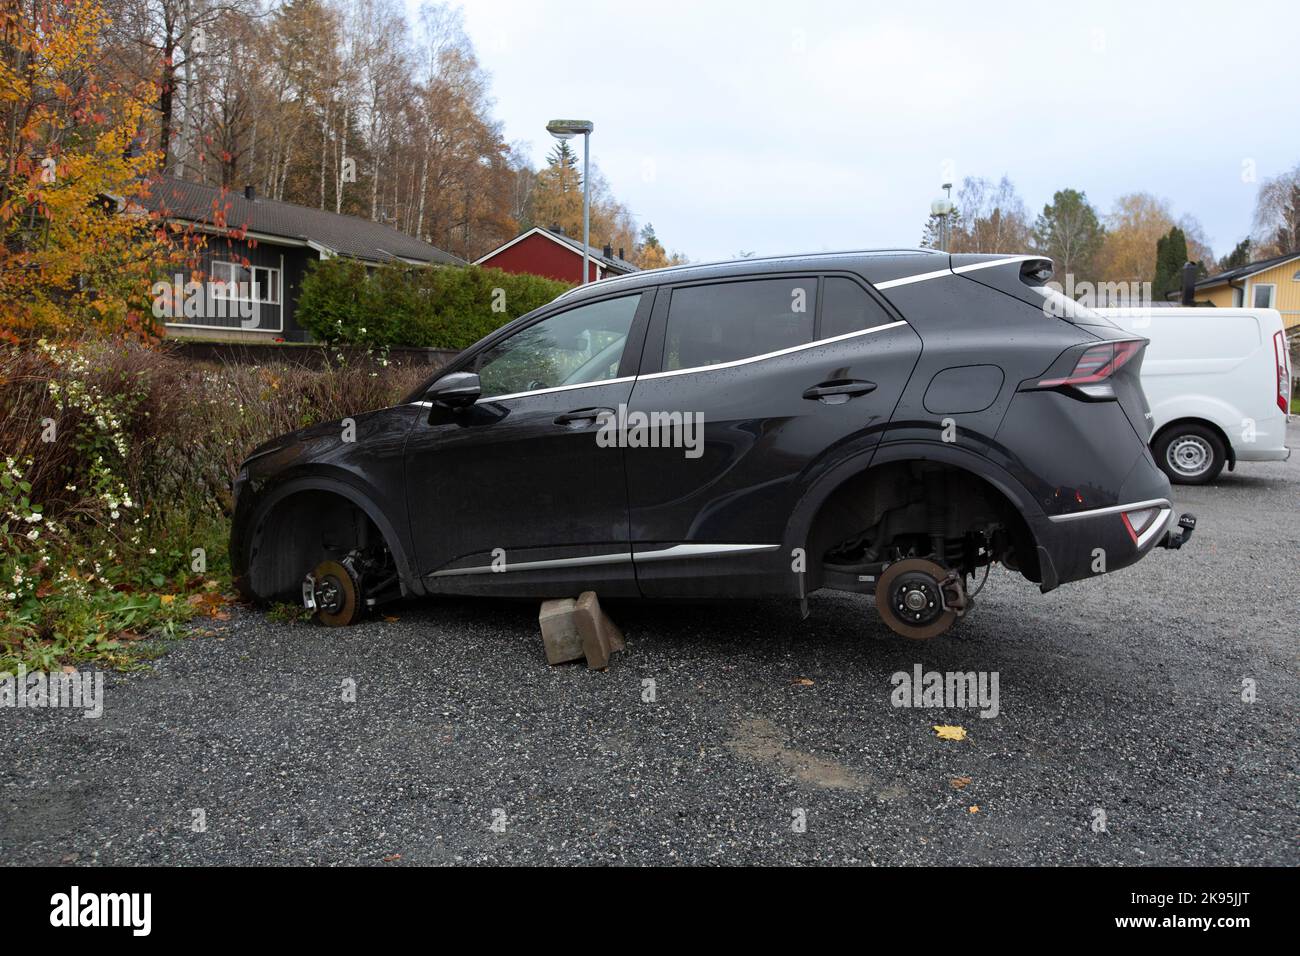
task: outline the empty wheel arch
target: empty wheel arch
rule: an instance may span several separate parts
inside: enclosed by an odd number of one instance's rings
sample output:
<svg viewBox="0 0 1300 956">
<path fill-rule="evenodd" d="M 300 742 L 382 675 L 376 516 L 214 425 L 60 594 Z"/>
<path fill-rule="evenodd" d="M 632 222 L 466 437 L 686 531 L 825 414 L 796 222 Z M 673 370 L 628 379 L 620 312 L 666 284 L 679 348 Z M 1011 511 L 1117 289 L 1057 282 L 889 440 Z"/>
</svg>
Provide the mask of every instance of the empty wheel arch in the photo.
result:
<svg viewBox="0 0 1300 956">
<path fill-rule="evenodd" d="M 876 465 L 843 481 L 821 503 L 807 531 L 808 591 L 825 586 L 848 590 L 867 590 L 889 564 L 908 559 L 928 558 L 966 575 L 996 560 L 1036 583 L 1042 582 L 1038 548 L 1032 530 L 1010 498 L 986 479 L 957 465 L 928 459 L 902 459 Z"/>
<path fill-rule="evenodd" d="M 244 598 L 257 602 L 301 600 L 304 577 L 324 561 L 342 561 L 350 555 L 362 557 L 370 575 L 367 588 L 372 594 L 392 587 L 405 592 L 412 589 L 405 558 L 390 526 L 353 496 L 329 486 L 306 485 L 284 491 L 262 506 L 241 546 L 247 549 L 242 562 L 235 555 L 235 565 L 244 569 L 235 582 Z"/>
</svg>

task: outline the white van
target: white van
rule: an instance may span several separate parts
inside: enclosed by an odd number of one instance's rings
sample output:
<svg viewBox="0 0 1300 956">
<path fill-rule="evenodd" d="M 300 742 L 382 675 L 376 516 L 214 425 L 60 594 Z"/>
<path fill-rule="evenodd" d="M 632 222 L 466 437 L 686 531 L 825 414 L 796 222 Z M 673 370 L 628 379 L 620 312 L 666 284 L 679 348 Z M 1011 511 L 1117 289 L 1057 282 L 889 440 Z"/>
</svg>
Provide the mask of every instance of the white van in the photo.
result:
<svg viewBox="0 0 1300 956">
<path fill-rule="evenodd" d="M 1214 480 L 1226 462 L 1231 471 L 1238 461 L 1282 461 L 1290 456 L 1285 441 L 1290 394 L 1289 350 L 1280 312 L 1270 309 L 1191 307 L 1095 309 L 1120 327 L 1149 339 L 1140 376 L 1153 416 L 1152 452 L 1158 465 L 1174 483 L 1204 484 Z"/>
</svg>

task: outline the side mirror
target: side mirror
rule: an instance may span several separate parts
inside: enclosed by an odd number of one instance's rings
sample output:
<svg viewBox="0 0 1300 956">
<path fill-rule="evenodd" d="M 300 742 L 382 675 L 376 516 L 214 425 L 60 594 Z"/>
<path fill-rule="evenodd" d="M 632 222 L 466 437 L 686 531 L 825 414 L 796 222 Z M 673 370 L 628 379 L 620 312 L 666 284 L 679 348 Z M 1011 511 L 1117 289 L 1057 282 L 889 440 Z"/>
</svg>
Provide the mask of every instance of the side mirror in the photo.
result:
<svg viewBox="0 0 1300 956">
<path fill-rule="evenodd" d="M 466 407 L 475 403 L 481 395 L 481 384 L 478 374 L 470 372 L 458 372 L 447 375 L 435 382 L 425 393 L 425 400 L 452 408 Z"/>
</svg>

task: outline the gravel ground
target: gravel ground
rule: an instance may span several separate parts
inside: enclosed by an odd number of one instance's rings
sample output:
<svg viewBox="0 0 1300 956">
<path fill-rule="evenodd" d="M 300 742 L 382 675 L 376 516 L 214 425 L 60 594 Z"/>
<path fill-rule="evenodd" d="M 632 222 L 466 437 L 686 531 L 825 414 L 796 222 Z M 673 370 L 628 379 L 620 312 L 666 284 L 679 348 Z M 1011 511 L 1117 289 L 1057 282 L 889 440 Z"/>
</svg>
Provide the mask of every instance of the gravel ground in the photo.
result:
<svg viewBox="0 0 1300 956">
<path fill-rule="evenodd" d="M 788 603 L 616 605 L 609 609 L 628 635 L 628 647 L 605 673 L 545 665 L 532 604 L 447 600 L 401 605 L 390 619 L 336 632 L 239 610 L 213 634 L 179 641 L 149 673 L 110 676 L 101 720 L 65 712 L 0 710 L 0 861 L 25 864 L 868 863 L 877 864 L 1300 864 L 1297 764 L 1300 462 L 1247 465 L 1208 488 L 1177 488 L 1176 504 L 1201 519 L 1193 542 L 1181 552 L 1158 551 L 1131 569 L 1044 595 L 1018 577 L 995 572 L 972 617 L 944 639 L 916 644 L 892 636 L 861 597 L 819 594 L 805 623 Z M 976 710 L 894 708 L 890 676 L 919 664 L 926 670 L 998 672 L 1000 714 L 985 720 Z M 963 726 L 966 740 L 940 740 L 936 724 Z M 1244 678 L 1255 681 L 1257 700 L 1242 701 Z M 202 808 L 207 832 L 192 830 L 193 810 Z M 355 681 L 356 701 L 342 701 L 344 681 Z"/>
</svg>

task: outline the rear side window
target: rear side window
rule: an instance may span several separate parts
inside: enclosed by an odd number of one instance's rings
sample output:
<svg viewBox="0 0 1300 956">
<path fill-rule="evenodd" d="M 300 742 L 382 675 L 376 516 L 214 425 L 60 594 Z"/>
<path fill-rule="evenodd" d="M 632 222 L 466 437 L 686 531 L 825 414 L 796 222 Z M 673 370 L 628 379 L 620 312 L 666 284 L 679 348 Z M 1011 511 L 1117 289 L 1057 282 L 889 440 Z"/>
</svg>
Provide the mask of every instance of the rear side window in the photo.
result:
<svg viewBox="0 0 1300 956">
<path fill-rule="evenodd" d="M 856 283 L 846 278 L 829 276 L 824 282 L 820 338 L 829 338 L 875 327 L 894 321 L 892 317 Z"/>
<path fill-rule="evenodd" d="M 682 288 L 673 291 L 667 320 L 663 369 L 667 371 L 719 364 L 805 344 L 812 341 L 816 308 L 817 276 L 802 276 L 791 278 L 733 282 L 723 284 Z"/>
</svg>

